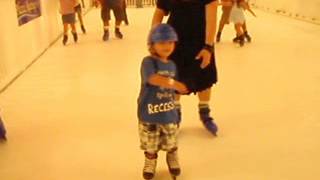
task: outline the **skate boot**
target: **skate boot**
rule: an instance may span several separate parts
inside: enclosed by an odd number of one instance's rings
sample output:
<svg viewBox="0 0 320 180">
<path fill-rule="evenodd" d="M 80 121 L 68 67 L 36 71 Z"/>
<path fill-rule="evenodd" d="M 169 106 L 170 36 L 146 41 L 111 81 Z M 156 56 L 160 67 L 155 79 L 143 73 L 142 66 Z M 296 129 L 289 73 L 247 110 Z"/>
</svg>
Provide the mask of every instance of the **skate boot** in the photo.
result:
<svg viewBox="0 0 320 180">
<path fill-rule="evenodd" d="M 81 25 L 81 29 L 84 35 L 85 33 L 86 35 L 86 30 L 84 26 L 85 25 Z"/>
<path fill-rule="evenodd" d="M 129 22 L 127 18 L 125 21 L 125 25 L 128 26 L 129 26 Z"/>
<path fill-rule="evenodd" d="M 6 135 L 6 130 L 4 125 L 1 119 L 1 116 L 0 118 L 0 143 L 2 141 L 6 141 L 7 140 Z"/>
<path fill-rule="evenodd" d="M 77 43 L 78 39 L 78 36 L 76 32 L 72 32 L 73 38 L 75 43 Z"/>
<path fill-rule="evenodd" d="M 244 35 L 244 36 L 247 41 L 247 42 L 251 42 L 252 39 L 248 33 L 249 32 L 245 32 Z"/>
<path fill-rule="evenodd" d="M 123 34 L 121 33 L 119 28 L 116 28 L 115 31 L 115 36 L 120 39 L 123 39 Z"/>
<path fill-rule="evenodd" d="M 66 44 L 68 40 L 68 35 L 64 35 L 63 38 L 63 42 L 62 40 L 63 44 L 63 45 L 67 45 Z"/>
<path fill-rule="evenodd" d="M 244 35 L 240 35 L 242 36 L 239 36 L 239 41 L 240 47 L 244 46 L 245 42 L 245 38 Z"/>
<path fill-rule="evenodd" d="M 104 34 L 102 39 L 104 40 L 102 41 L 108 41 L 109 39 L 109 31 L 108 30 L 104 30 Z"/>
<path fill-rule="evenodd" d="M 239 36 L 236 36 L 233 40 L 234 43 L 238 43 L 240 41 Z"/>
<path fill-rule="evenodd" d="M 218 32 L 216 38 L 216 42 L 219 43 L 221 39 L 221 32 Z"/>
<path fill-rule="evenodd" d="M 157 154 L 150 154 L 146 152 L 145 153 L 145 164 L 143 170 L 143 175 L 144 179 L 149 180 L 153 178 L 154 177 L 157 163 Z"/>
<path fill-rule="evenodd" d="M 200 116 L 200 118 L 202 122 L 206 129 L 210 132 L 215 136 L 217 136 L 218 127 L 217 126 L 214 121 L 214 120 L 210 115 L 210 111 L 209 107 L 202 107 L 204 108 L 200 108 L 199 112 Z"/>
<path fill-rule="evenodd" d="M 178 161 L 177 150 L 176 150 L 172 152 L 168 152 L 167 155 L 166 159 L 170 174 L 172 175 L 173 179 L 177 179 L 175 178 L 181 174 L 181 169 Z"/>
</svg>

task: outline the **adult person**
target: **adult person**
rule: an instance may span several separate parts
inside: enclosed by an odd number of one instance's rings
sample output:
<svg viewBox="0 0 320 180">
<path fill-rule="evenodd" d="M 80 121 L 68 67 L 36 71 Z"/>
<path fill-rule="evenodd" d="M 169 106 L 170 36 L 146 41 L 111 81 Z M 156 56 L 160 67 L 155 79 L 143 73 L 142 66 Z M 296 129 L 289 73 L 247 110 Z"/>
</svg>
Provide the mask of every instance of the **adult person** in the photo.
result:
<svg viewBox="0 0 320 180">
<path fill-rule="evenodd" d="M 211 88 L 217 81 L 217 72 L 215 63 L 214 44 L 216 28 L 217 10 L 218 1 L 214 0 L 158 0 L 156 8 L 154 12 L 152 23 L 152 27 L 160 24 L 165 16 L 169 15 L 168 23 L 177 31 L 179 42 L 170 58 L 175 62 L 178 72 L 178 80 L 185 84 L 190 92 L 198 94 L 199 102 L 198 106 L 199 110 L 200 118 L 207 130 L 208 130 L 214 135 L 216 135 L 218 128 L 210 114 L 209 102 L 211 98 Z M 176 98 L 176 107 L 180 115 L 180 120 L 181 122 L 180 94 Z"/>
<path fill-rule="evenodd" d="M 104 26 L 103 42 L 104 41 L 108 41 L 109 39 L 109 22 L 111 18 L 110 11 L 112 10 L 116 20 L 115 25 L 115 35 L 118 39 L 122 39 L 123 38 L 123 34 L 121 33 L 120 28 L 121 23 L 124 18 L 123 11 L 123 0 L 95 0 L 96 7 L 98 3 L 99 4 L 101 5 L 101 16 Z"/>
</svg>

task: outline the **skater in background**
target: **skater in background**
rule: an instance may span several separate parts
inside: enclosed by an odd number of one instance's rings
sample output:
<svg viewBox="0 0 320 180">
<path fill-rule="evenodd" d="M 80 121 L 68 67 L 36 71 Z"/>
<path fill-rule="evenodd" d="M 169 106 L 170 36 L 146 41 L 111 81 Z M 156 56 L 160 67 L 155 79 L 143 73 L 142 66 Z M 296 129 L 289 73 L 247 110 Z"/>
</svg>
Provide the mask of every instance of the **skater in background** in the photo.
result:
<svg viewBox="0 0 320 180">
<path fill-rule="evenodd" d="M 0 117 L 0 141 L 6 141 L 7 139 L 6 134 L 6 130 L 3 122 L 1 118 L 1 114 Z"/>
<path fill-rule="evenodd" d="M 158 0 L 156 8 L 153 17 L 152 26 L 155 26 L 163 21 L 164 16 L 169 15 L 168 23 L 176 30 L 179 38 L 179 42 L 174 52 L 170 57 L 176 64 L 178 73 L 178 80 L 185 84 L 190 92 L 198 95 L 199 102 L 198 106 L 200 119 L 206 129 L 214 135 L 217 135 L 218 128 L 210 114 L 211 109 L 210 108 L 209 103 L 211 99 L 211 88 L 217 81 L 217 72 L 215 62 L 214 44 L 216 28 L 217 8 L 218 3 L 214 0 L 190 0 L 186 1 L 166 0 Z M 179 124 L 181 120 L 181 116 L 180 95 L 177 95 L 175 104 L 179 115 Z"/>
<path fill-rule="evenodd" d="M 185 85 L 175 79 L 176 73 L 176 66 L 169 58 L 175 47 L 175 43 L 178 39 L 177 35 L 173 28 L 166 24 L 157 25 L 150 33 L 148 40 L 149 50 L 151 55 L 144 58 L 141 67 L 141 88 L 138 102 L 139 136 L 140 134 L 141 149 L 144 150 L 145 158 L 145 164 L 143 170 L 143 177 L 146 179 L 151 179 L 154 177 L 157 163 L 158 151 L 163 150 L 167 152 L 166 158 L 169 170 L 173 177 L 180 175 L 180 168 L 177 155 L 178 145 L 177 147 L 178 119 L 178 115 L 174 103 L 175 90 L 183 94 L 188 92 L 188 91 Z"/>
<path fill-rule="evenodd" d="M 123 39 L 123 35 L 120 30 L 120 25 L 124 18 L 123 7 L 123 0 L 95 0 L 96 7 L 98 3 L 99 4 L 101 5 L 101 16 L 104 26 L 103 42 L 104 41 L 108 41 L 109 39 L 110 34 L 109 33 L 109 22 L 111 19 L 110 11 L 112 10 L 115 16 L 116 21 L 115 24 L 115 36 L 119 39 Z"/>
<path fill-rule="evenodd" d="M 84 34 L 86 34 L 86 30 L 84 24 L 82 12 L 82 8 L 83 7 L 84 9 L 84 4 L 83 0 L 82 1 L 82 7 L 81 6 L 81 4 L 79 0 L 75 0 L 77 1 L 77 5 L 75 7 L 75 11 L 78 17 L 78 19 L 80 23 L 81 29 Z"/>
<path fill-rule="evenodd" d="M 63 43 L 65 46 L 68 40 L 68 36 L 69 24 L 71 27 L 72 34 L 73 36 L 74 42 L 76 42 L 78 41 L 78 37 L 75 24 L 75 8 L 74 8 L 77 4 L 77 0 L 60 0 L 60 11 L 62 15 L 62 18 L 64 30 L 63 41 Z"/>
<path fill-rule="evenodd" d="M 235 24 L 236 36 L 233 40 L 235 42 L 240 44 L 240 46 L 243 46 L 245 42 L 245 38 L 248 42 L 251 42 L 251 38 L 249 34 L 248 33 L 246 23 L 245 15 L 244 11 L 247 10 L 256 17 L 256 15 L 251 9 L 249 5 L 246 1 L 242 0 L 233 0 L 232 7 L 230 14 L 230 21 L 234 23 Z"/>
<path fill-rule="evenodd" d="M 220 42 L 222 33 L 223 30 L 225 25 L 230 23 L 229 21 L 230 17 L 230 13 L 232 8 L 232 0 L 223 0 L 218 4 L 222 6 L 222 13 L 221 18 L 219 23 L 219 27 L 216 38 L 216 42 Z"/>
</svg>

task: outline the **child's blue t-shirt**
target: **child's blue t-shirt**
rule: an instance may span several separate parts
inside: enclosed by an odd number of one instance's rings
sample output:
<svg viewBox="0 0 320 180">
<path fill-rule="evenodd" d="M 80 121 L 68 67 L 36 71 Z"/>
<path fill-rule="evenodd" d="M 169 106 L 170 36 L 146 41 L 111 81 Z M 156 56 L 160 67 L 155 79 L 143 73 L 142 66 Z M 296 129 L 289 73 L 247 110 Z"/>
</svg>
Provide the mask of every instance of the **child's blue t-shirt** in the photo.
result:
<svg viewBox="0 0 320 180">
<path fill-rule="evenodd" d="M 151 123 L 156 123 L 163 124 L 174 123 L 178 121 L 178 116 L 177 111 L 174 104 L 174 99 L 175 91 L 172 89 L 164 88 L 157 86 L 150 85 L 147 80 L 153 75 L 157 73 L 158 74 L 166 77 L 175 78 L 176 74 L 176 67 L 173 61 L 169 61 L 167 64 L 158 59 L 154 57 L 148 56 L 143 59 L 141 66 L 141 87 L 140 94 L 138 100 L 138 117 L 140 121 Z"/>
</svg>

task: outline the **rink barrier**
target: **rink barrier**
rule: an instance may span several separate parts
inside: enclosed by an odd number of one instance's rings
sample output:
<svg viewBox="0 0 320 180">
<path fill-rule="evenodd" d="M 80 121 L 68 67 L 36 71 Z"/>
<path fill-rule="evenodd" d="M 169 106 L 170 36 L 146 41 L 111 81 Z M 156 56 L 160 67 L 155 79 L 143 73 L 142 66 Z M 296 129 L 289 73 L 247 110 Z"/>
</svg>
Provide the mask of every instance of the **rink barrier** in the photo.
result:
<svg viewBox="0 0 320 180">
<path fill-rule="evenodd" d="M 263 5 L 259 5 L 255 3 L 251 3 L 251 5 L 252 7 L 266 12 L 275 14 L 279 15 L 284 16 L 298 20 L 307 22 L 315 24 L 320 25 L 320 19 L 319 19 L 315 17 L 309 17 L 298 13 L 290 12 L 284 9 L 278 8 L 271 8 Z"/>
<path fill-rule="evenodd" d="M 156 5 L 156 0 L 126 0 L 127 7 L 134 7 L 139 8 L 148 7 L 152 7 Z"/>
</svg>

